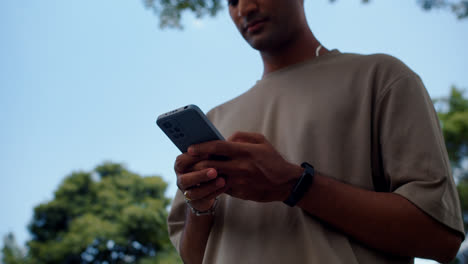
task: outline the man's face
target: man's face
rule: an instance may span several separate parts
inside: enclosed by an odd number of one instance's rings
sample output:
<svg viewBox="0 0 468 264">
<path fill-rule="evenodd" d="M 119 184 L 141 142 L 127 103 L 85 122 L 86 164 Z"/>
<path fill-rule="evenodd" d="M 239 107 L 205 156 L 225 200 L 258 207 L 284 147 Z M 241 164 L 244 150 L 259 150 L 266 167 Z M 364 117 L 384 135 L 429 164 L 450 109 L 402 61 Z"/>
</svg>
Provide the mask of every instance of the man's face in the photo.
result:
<svg viewBox="0 0 468 264">
<path fill-rule="evenodd" d="M 303 28 L 305 21 L 303 18 L 303 2 L 300 0 L 227 0 L 228 2 L 230 15 L 234 23 L 246 41 L 255 49 L 262 51 L 275 51 L 294 39 Z"/>
</svg>

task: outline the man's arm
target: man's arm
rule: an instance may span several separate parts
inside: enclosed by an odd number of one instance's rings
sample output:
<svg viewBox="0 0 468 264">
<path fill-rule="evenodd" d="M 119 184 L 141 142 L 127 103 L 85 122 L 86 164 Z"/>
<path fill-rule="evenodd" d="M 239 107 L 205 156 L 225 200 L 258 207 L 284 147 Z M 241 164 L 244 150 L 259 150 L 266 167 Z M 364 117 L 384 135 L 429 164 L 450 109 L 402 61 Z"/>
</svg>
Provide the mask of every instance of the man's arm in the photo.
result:
<svg viewBox="0 0 468 264">
<path fill-rule="evenodd" d="M 317 173 L 313 183 L 308 191 L 297 205 L 319 219 L 331 225 L 359 241 L 373 248 L 396 255 L 407 256 L 414 256 L 433 259 L 444 263 L 453 259 L 458 251 L 461 242 L 461 238 L 459 234 L 430 217 L 405 198 L 397 194 L 373 192 L 342 183 Z M 295 175 L 301 175 L 302 168 L 298 166 L 297 171 L 291 171 Z"/>
<path fill-rule="evenodd" d="M 201 264 L 203 260 L 206 247 L 211 229 L 214 222 L 214 216 L 210 214 L 197 216 L 187 206 L 186 213 L 185 223 L 180 242 L 180 254 L 185 264 Z M 194 200 L 192 201 L 193 205 L 191 205 L 201 211 L 205 211 L 210 209 L 214 203 L 213 197 L 216 197 L 225 191 L 224 187 L 225 183 L 224 178 L 219 178 L 210 183 L 213 186 L 209 186 L 204 190 L 192 190 L 187 192 L 187 197 L 197 197 L 204 192 L 208 193 L 205 198 Z"/>
<path fill-rule="evenodd" d="M 177 176 L 177 184 L 179 188 L 184 194 L 185 198 L 190 200 L 190 206 L 200 211 L 206 211 L 213 207 L 216 197 L 225 191 L 225 180 L 217 175 L 216 170 L 210 168 L 197 171 L 193 171 L 192 166 L 202 158 L 193 158 L 186 154 L 183 154 L 177 157 L 174 168 Z M 210 214 L 197 216 L 186 205 L 185 216 L 185 223 L 181 235 L 179 248 L 181 257 L 185 264 L 201 264 L 203 260 L 206 246 L 214 220 L 214 216 Z"/>
<path fill-rule="evenodd" d="M 189 264 L 202 263 L 206 246 L 208 240 L 214 217 L 211 215 L 197 216 L 187 209 L 186 216 L 186 220 L 180 243 L 180 254 L 182 259 L 184 263 Z"/>
</svg>

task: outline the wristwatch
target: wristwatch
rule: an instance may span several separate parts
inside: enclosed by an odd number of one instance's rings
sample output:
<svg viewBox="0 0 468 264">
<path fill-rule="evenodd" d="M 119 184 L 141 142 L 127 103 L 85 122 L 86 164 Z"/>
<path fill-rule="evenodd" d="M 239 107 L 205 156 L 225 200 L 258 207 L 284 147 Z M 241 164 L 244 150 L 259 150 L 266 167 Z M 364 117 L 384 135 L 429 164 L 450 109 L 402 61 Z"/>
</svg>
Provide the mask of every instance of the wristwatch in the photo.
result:
<svg viewBox="0 0 468 264">
<path fill-rule="evenodd" d="M 300 165 L 305 169 L 298 181 L 295 185 L 291 193 L 288 198 L 284 201 L 284 203 L 292 207 L 293 207 L 300 201 L 307 191 L 312 183 L 314 178 L 314 167 L 308 163 L 304 162 Z"/>
</svg>

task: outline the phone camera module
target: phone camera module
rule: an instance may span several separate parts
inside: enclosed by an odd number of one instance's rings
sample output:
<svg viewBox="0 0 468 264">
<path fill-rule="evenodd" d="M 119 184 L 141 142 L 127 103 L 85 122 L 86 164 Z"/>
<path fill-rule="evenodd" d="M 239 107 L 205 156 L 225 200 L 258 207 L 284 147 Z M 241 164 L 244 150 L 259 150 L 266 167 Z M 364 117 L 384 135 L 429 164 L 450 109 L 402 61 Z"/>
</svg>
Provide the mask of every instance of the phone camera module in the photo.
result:
<svg viewBox="0 0 468 264">
<path fill-rule="evenodd" d="M 166 128 L 171 128 L 172 126 L 173 125 L 169 122 L 166 122 L 162 125 Z"/>
</svg>

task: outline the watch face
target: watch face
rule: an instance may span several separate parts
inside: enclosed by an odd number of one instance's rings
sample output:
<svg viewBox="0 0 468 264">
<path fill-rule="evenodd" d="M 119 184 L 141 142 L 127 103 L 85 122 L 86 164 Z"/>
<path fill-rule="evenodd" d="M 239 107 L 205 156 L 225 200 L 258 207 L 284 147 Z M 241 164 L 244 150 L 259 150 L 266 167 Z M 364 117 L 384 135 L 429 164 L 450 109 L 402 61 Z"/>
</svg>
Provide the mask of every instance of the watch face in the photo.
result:
<svg viewBox="0 0 468 264">
<path fill-rule="evenodd" d="M 307 173 L 313 176 L 315 171 L 314 172 L 314 167 L 308 163 L 307 162 L 303 162 L 301 165 L 301 167 L 305 168 L 305 173 Z"/>
</svg>

